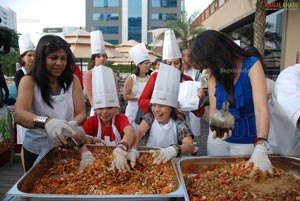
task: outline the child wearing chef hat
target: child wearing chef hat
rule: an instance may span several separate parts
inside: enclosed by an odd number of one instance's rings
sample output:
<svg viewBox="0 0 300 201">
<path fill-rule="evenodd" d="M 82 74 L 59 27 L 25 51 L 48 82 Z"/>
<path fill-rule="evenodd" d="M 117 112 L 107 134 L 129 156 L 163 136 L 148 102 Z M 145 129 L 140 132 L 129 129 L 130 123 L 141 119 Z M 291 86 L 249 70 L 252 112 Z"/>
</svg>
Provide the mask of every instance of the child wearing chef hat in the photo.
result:
<svg viewBox="0 0 300 201">
<path fill-rule="evenodd" d="M 104 66 L 99 67 L 101 68 L 94 68 L 92 74 L 93 109 L 95 110 L 95 115 L 91 116 L 87 120 L 83 125 L 83 128 L 86 134 L 90 135 L 95 136 L 102 139 L 106 145 L 112 146 L 116 146 L 113 152 L 114 158 L 112 165 L 113 168 L 116 168 L 121 171 L 125 171 L 130 169 L 127 163 L 127 159 L 131 160 L 131 167 L 135 167 L 135 162 L 136 156 L 132 161 L 130 157 L 133 154 L 137 154 L 137 152 L 132 153 L 131 147 L 135 140 L 135 133 L 133 128 L 129 122 L 127 117 L 123 114 L 119 114 L 119 101 L 115 84 L 114 74 L 111 68 Z"/>
<path fill-rule="evenodd" d="M 182 118 L 178 116 L 176 111 L 178 104 L 178 98 L 180 78 L 180 71 L 174 67 L 161 63 L 150 103 L 150 113 L 146 114 L 136 131 L 138 141 L 144 136 L 146 147 L 160 147 L 160 150 L 152 151 L 154 159 L 153 163 L 158 164 L 165 163 L 175 157 L 185 154 L 194 153 L 193 135 L 188 126 Z"/>
<path fill-rule="evenodd" d="M 103 66 L 107 64 L 108 58 L 106 53 L 104 41 L 102 33 L 100 30 L 96 30 L 98 31 L 93 31 L 90 33 L 91 49 L 91 59 L 93 64 L 93 68 Z M 92 69 L 86 72 L 84 76 L 84 81 L 83 79 L 85 89 L 91 106 L 93 105 L 92 88 Z M 91 107 L 90 116 L 94 115 L 94 111 Z"/>
<path fill-rule="evenodd" d="M 148 52 L 144 43 L 139 43 L 134 46 L 129 50 L 129 54 L 134 61 L 135 65 L 136 65 L 136 69 L 133 74 L 127 77 L 126 81 L 124 83 L 123 94 L 123 98 L 128 101 L 128 103 L 126 107 L 125 114 L 128 118 L 130 122 L 135 129 L 138 127 L 138 124 L 135 122 L 136 118 L 140 118 L 137 116 L 138 112 L 138 106 L 137 101 L 139 98 L 144 88 L 147 81 L 148 81 L 149 77 L 147 74 L 150 68 L 150 63 L 149 59 Z"/>
</svg>

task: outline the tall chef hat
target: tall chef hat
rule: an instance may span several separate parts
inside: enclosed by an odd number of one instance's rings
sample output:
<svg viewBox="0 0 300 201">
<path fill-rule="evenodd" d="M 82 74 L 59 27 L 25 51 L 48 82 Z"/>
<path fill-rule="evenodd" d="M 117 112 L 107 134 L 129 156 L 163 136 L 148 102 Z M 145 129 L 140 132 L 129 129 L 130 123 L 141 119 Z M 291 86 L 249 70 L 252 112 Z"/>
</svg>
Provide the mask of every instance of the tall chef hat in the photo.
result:
<svg viewBox="0 0 300 201">
<path fill-rule="evenodd" d="M 140 43 L 133 46 L 133 47 L 129 49 L 129 54 L 132 58 L 133 59 L 136 66 L 142 62 L 146 60 L 149 60 L 148 53 L 148 49 L 147 51 L 146 47 L 144 43 Z"/>
<path fill-rule="evenodd" d="M 96 54 L 104 54 L 106 53 L 105 48 L 103 36 L 101 31 L 99 30 L 95 31 L 93 31 L 90 33 L 91 49 L 91 55 Z"/>
<path fill-rule="evenodd" d="M 34 45 L 31 40 L 30 35 L 29 33 L 24 33 L 26 34 L 21 35 L 18 40 L 19 48 L 20 52 L 20 56 L 21 55 L 27 51 L 34 51 Z"/>
<path fill-rule="evenodd" d="M 170 30 L 166 30 L 164 34 L 163 52 L 163 55 L 162 60 L 171 59 L 175 59 L 180 58 L 182 57 L 177 41 L 174 33 L 173 30 L 169 29 Z"/>
<path fill-rule="evenodd" d="M 111 68 L 104 66 L 100 66 L 102 67 L 97 67 L 93 68 L 92 73 L 92 85 L 93 105 L 93 109 L 103 108 L 110 107 L 120 107 L 119 102 L 114 75 L 114 74 Z"/>
<path fill-rule="evenodd" d="M 172 66 L 162 63 L 161 62 L 160 66 L 156 80 L 153 93 L 151 98 L 150 103 L 154 103 L 158 104 L 167 105 L 172 107 L 177 108 L 178 104 L 178 98 L 180 79 L 180 71 L 176 68 Z"/>
</svg>

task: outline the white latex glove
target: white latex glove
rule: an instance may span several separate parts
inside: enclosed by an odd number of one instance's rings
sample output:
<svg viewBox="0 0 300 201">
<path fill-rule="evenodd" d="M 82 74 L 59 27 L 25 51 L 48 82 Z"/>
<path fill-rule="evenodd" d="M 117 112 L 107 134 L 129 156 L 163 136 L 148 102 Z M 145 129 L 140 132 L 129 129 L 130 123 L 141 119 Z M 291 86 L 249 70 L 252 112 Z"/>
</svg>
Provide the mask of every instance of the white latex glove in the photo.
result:
<svg viewBox="0 0 300 201">
<path fill-rule="evenodd" d="M 262 171 L 270 173 L 272 176 L 273 172 L 273 168 L 268 156 L 267 149 L 266 147 L 260 144 L 257 144 L 251 156 L 246 165 L 247 168 L 252 162 L 254 165 L 252 172 L 250 173 L 250 177 L 253 177 L 256 170 L 262 170 Z"/>
<path fill-rule="evenodd" d="M 112 166 L 111 164 L 112 169 L 118 169 L 118 170 L 123 172 L 124 171 L 129 171 L 130 169 L 127 163 L 127 157 L 128 153 L 120 148 L 121 147 L 116 147 L 113 152 L 114 160 L 112 162 Z"/>
<path fill-rule="evenodd" d="M 163 163 L 164 164 L 173 158 L 176 157 L 177 153 L 175 147 L 171 146 L 166 148 L 161 148 L 158 150 L 150 150 L 150 153 L 152 153 L 152 157 L 154 157 L 155 158 L 153 162 L 153 164 L 159 164 Z"/>
<path fill-rule="evenodd" d="M 127 158 L 130 162 L 130 166 L 133 168 L 135 167 L 137 158 L 139 158 L 139 153 L 135 148 L 131 148 L 128 153 Z"/>
<path fill-rule="evenodd" d="M 227 134 L 227 132 L 225 132 L 222 138 L 219 138 L 224 141 L 225 140 L 228 138 L 230 138 L 232 135 L 232 130 L 229 130 Z M 212 130 L 213 137 L 212 135 L 213 139 L 215 139 L 217 138 L 217 134 L 215 130 L 213 132 Z"/>
<path fill-rule="evenodd" d="M 68 123 L 71 127 L 76 133 L 76 134 L 72 136 L 76 139 L 81 139 L 85 138 L 86 133 L 85 132 L 83 128 L 77 125 L 77 121 L 73 120 L 71 121 L 68 122 Z"/>
<path fill-rule="evenodd" d="M 67 144 L 66 138 L 69 137 L 73 137 L 71 136 L 76 135 L 76 131 L 72 129 L 72 128 L 66 121 L 57 119 L 53 118 L 55 119 L 52 119 L 48 122 L 46 123 L 45 128 L 50 138 L 56 145 L 60 145 L 61 143 L 66 144 Z"/>
<path fill-rule="evenodd" d="M 79 170 L 80 173 L 83 172 L 84 169 L 88 166 L 93 165 L 95 158 L 91 152 L 90 151 L 86 151 L 82 153 L 81 154 L 81 160 Z"/>
</svg>

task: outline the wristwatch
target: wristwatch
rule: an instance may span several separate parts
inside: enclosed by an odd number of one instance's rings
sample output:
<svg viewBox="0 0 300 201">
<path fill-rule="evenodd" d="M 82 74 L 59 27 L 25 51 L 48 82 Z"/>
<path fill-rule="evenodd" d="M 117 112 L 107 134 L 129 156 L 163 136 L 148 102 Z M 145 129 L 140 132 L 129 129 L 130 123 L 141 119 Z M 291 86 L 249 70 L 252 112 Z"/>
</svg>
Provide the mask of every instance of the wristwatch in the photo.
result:
<svg viewBox="0 0 300 201">
<path fill-rule="evenodd" d="M 255 138 L 254 141 L 254 146 L 258 145 L 259 144 L 265 146 L 263 147 L 268 147 L 268 140 L 265 138 L 257 137 L 259 138 Z"/>
</svg>

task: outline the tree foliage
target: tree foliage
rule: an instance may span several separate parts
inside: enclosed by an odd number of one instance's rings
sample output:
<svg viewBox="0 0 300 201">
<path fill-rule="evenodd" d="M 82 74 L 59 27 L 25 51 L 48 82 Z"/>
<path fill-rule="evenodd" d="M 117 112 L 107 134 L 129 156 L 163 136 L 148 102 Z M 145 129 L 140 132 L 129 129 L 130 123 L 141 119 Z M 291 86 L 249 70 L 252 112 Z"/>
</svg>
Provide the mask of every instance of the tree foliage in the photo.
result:
<svg viewBox="0 0 300 201">
<path fill-rule="evenodd" d="M 176 20 L 165 25 L 166 28 L 171 28 L 174 32 L 177 38 L 181 40 L 181 44 L 180 47 L 184 49 L 189 47 L 189 41 L 195 38 L 200 32 L 204 31 L 204 29 L 201 24 L 196 24 L 192 25 L 193 22 L 199 14 L 200 12 L 199 10 L 195 12 L 189 17 L 188 18 L 187 13 L 186 11 L 182 11 L 180 17 L 174 16 Z M 164 34 L 163 32 L 162 34 L 158 36 L 158 39 L 163 40 Z"/>
<path fill-rule="evenodd" d="M 3 66 L 3 72 L 8 76 L 13 76 L 15 73 L 16 68 L 16 64 L 18 61 L 18 48 L 19 50 L 18 43 L 18 35 L 16 31 L 3 26 L 0 26 L 0 30 L 4 30 L 9 32 L 11 37 L 11 41 L 10 46 L 11 44 L 11 49 L 10 53 L 1 55 L 0 53 L 0 62 Z"/>
</svg>

